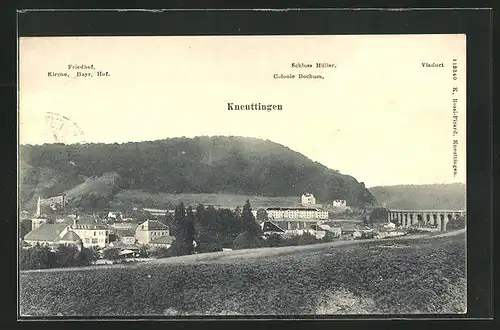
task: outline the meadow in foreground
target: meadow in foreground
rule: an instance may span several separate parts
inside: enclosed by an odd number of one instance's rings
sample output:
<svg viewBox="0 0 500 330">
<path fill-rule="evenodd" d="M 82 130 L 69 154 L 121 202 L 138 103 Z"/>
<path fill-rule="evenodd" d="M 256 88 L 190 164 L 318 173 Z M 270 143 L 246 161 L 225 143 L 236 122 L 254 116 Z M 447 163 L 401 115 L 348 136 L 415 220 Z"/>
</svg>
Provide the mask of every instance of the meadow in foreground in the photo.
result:
<svg viewBox="0 0 500 330">
<path fill-rule="evenodd" d="M 131 316 L 214 315 L 241 314 L 245 315 L 326 314 L 359 314 L 464 313 L 466 308 L 465 237 L 461 234 L 456 236 L 413 240 L 378 241 L 251 260 L 237 259 L 226 262 L 184 264 L 145 264 L 126 267 L 89 270 L 20 273 L 20 295 L 21 315 L 42 316 L 52 315 L 73 316 Z"/>
</svg>

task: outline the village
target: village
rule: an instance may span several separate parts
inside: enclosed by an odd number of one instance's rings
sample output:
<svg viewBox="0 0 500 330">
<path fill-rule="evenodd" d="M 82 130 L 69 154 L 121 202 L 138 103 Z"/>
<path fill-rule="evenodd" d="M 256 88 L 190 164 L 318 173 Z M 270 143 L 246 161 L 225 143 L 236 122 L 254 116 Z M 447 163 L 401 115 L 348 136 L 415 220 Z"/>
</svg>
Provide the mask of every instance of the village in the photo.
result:
<svg viewBox="0 0 500 330">
<path fill-rule="evenodd" d="M 146 208 L 133 210 L 146 213 L 149 217 L 143 221 L 126 215 L 119 211 L 107 213 L 106 217 L 100 217 L 93 214 L 61 214 L 61 216 L 48 216 L 42 212 L 42 205 L 48 205 L 53 209 L 64 209 L 65 203 L 64 195 L 45 199 L 38 197 L 35 214 L 31 217 L 25 211 L 21 217 L 31 220 L 31 230 L 20 238 L 21 248 L 27 249 L 37 246 L 44 246 L 56 251 L 61 245 L 77 247 L 80 252 L 85 247 L 97 252 L 98 258 L 93 263 L 97 265 L 104 264 L 145 261 L 158 256 L 157 251 L 169 249 L 175 240 L 168 225 L 164 221 L 166 215 L 173 214 L 175 210 Z M 367 239 L 381 239 L 411 234 L 416 231 L 429 232 L 441 230 L 437 225 L 414 223 L 404 226 L 396 221 L 391 221 L 389 213 L 383 213 L 381 221 L 368 221 L 371 215 L 365 215 L 365 219 L 344 219 L 335 216 L 353 212 L 344 199 L 334 199 L 329 205 L 317 204 L 316 199 L 312 193 L 303 193 L 300 205 L 288 207 L 267 207 L 252 211 L 255 220 L 260 226 L 264 241 L 272 236 L 278 236 L 284 239 L 303 235 L 310 235 L 320 242 L 326 238 L 338 240 Z M 222 250 L 232 250 L 229 246 Z M 196 240 L 192 243 L 196 247 Z"/>
</svg>

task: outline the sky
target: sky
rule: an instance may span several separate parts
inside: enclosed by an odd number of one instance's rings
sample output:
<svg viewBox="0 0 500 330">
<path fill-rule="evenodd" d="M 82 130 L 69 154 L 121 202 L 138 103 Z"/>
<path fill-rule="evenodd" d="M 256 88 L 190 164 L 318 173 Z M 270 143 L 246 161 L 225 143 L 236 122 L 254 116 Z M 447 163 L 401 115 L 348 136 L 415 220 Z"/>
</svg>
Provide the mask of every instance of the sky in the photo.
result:
<svg viewBox="0 0 500 330">
<path fill-rule="evenodd" d="M 267 139 L 284 145 L 331 168 L 353 176 L 367 186 L 465 182 L 466 137 L 465 126 L 466 102 L 465 35 L 413 35 L 351 36 L 271 36 L 107 37 L 43 37 L 21 38 L 19 45 L 19 140 L 20 144 L 70 143 L 147 141 L 181 136 L 220 135 L 246 136 Z M 228 111 L 227 102 L 238 104 L 260 103 L 282 105 L 282 111 Z M 457 134 L 453 136 L 453 99 L 457 99 Z M 298 74 L 322 75 L 324 79 L 297 79 Z M 456 144 L 457 174 L 453 173 L 453 140 Z M 423 67 L 422 62 L 443 63 L 444 67 Z M 93 65 L 93 69 L 69 69 L 70 65 Z M 295 75 L 296 79 L 275 79 L 274 74 Z M 312 64 L 313 68 L 293 68 L 292 63 Z M 452 60 L 457 59 L 456 80 L 453 80 Z M 316 63 L 332 63 L 335 67 L 315 68 Z M 69 76 L 49 76 L 49 72 L 65 73 Z M 93 76 L 76 76 L 77 71 Z M 107 74 L 97 77 L 97 71 Z"/>
</svg>

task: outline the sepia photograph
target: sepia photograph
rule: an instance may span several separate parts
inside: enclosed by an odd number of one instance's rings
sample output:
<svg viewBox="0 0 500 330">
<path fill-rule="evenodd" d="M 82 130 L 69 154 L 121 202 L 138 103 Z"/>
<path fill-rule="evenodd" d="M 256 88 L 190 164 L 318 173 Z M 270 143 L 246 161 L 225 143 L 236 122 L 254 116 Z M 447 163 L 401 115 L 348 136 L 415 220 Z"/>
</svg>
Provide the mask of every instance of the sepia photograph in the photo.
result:
<svg viewBox="0 0 500 330">
<path fill-rule="evenodd" d="M 113 36 L 20 37 L 18 44 L 18 225 L 19 317 L 144 317 L 179 318 L 187 316 L 390 315 L 463 314 L 467 312 L 466 103 L 466 34 L 376 34 L 360 35 Z"/>
</svg>

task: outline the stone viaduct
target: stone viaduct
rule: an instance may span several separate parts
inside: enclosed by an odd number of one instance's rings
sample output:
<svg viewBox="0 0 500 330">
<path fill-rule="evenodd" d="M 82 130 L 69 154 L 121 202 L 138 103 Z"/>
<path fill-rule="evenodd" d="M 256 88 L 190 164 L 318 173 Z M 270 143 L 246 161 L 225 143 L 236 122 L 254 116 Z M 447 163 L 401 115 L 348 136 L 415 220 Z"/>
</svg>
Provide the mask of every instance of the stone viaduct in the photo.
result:
<svg viewBox="0 0 500 330">
<path fill-rule="evenodd" d="M 401 226 L 406 227 L 412 226 L 418 224 L 426 226 L 431 225 L 436 226 L 441 231 L 447 230 L 446 229 L 447 224 L 454 218 L 467 214 L 465 210 L 402 210 L 394 209 L 388 211 L 388 221 L 395 221 L 401 224 Z"/>
</svg>

